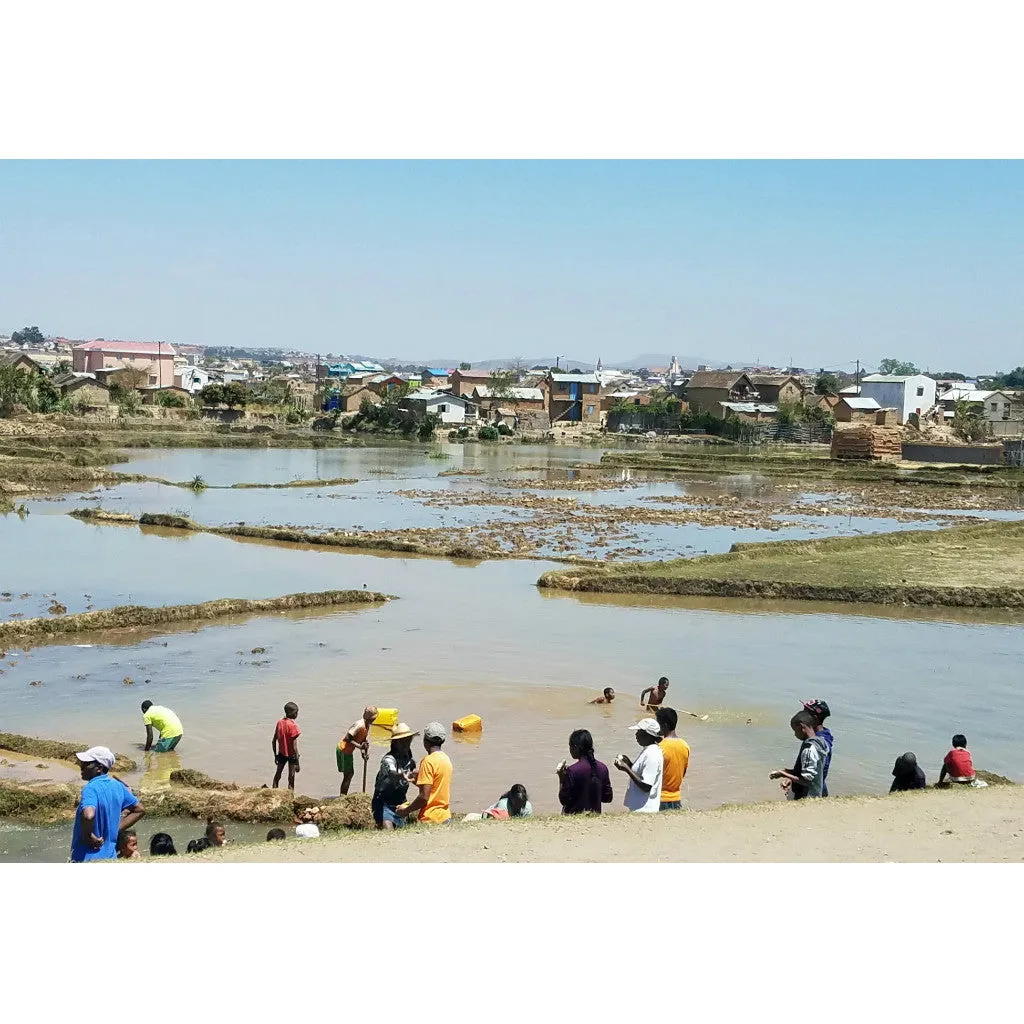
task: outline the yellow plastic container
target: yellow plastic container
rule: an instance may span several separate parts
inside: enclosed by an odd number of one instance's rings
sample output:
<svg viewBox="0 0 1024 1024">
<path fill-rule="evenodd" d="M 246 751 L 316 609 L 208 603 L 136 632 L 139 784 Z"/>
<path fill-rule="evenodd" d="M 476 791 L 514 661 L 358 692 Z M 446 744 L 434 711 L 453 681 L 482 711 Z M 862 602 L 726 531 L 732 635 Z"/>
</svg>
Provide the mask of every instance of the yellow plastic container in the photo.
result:
<svg viewBox="0 0 1024 1024">
<path fill-rule="evenodd" d="M 482 719 L 476 715 L 469 715 L 454 721 L 452 727 L 454 732 L 478 732 L 482 730 Z"/>
<path fill-rule="evenodd" d="M 399 709 L 391 708 L 379 708 L 377 716 L 373 724 L 382 728 L 393 728 L 398 722 Z"/>
</svg>

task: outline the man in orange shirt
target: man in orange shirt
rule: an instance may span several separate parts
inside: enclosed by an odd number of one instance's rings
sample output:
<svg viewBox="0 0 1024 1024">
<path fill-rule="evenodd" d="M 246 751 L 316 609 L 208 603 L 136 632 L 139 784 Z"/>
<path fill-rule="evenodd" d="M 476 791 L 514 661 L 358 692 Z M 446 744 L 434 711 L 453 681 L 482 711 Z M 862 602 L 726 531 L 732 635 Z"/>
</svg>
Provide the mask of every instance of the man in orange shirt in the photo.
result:
<svg viewBox="0 0 1024 1024">
<path fill-rule="evenodd" d="M 678 719 L 675 709 L 659 707 L 656 712 L 656 718 L 661 728 L 663 738 L 661 744 L 664 762 L 660 811 L 681 809 L 681 786 L 687 772 L 690 751 L 686 741 L 676 736 L 675 731 Z"/>
<path fill-rule="evenodd" d="M 367 706 L 364 710 L 362 719 L 353 724 L 339 743 L 336 752 L 337 767 L 342 776 L 340 795 L 347 795 L 354 773 L 354 752 L 359 747 L 364 761 L 368 760 L 369 744 L 369 731 L 378 714 L 378 709 L 374 706 Z"/>
<path fill-rule="evenodd" d="M 428 755 L 421 760 L 415 782 L 419 789 L 419 794 L 415 799 L 396 808 L 396 815 L 405 818 L 415 817 L 419 822 L 444 823 L 451 821 L 450 800 L 450 786 L 453 773 L 453 764 L 441 748 L 447 737 L 447 731 L 442 723 L 432 722 L 423 729 L 423 743 Z"/>
</svg>

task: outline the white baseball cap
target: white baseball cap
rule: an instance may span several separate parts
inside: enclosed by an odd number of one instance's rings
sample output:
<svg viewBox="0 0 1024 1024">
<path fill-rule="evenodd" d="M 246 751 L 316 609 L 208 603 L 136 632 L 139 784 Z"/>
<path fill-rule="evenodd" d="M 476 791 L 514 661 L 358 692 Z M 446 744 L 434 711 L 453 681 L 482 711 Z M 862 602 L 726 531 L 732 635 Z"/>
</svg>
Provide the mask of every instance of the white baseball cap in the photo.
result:
<svg viewBox="0 0 1024 1024">
<path fill-rule="evenodd" d="M 115 755 L 107 747 L 97 746 L 89 749 L 83 752 L 76 753 L 76 758 L 83 763 L 87 763 L 94 762 L 109 770 L 114 767 L 115 759 Z"/>
<path fill-rule="evenodd" d="M 661 727 L 655 718 L 644 718 L 634 725 L 627 727 L 632 731 L 643 731 L 654 737 L 661 738 Z"/>
</svg>

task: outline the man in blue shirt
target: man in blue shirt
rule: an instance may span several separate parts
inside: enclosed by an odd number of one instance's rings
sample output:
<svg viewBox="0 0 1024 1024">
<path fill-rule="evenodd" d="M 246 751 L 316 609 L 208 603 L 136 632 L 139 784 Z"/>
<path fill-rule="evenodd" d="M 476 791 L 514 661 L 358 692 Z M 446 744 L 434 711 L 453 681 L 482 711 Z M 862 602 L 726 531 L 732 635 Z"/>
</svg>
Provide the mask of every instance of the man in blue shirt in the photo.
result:
<svg viewBox="0 0 1024 1024">
<path fill-rule="evenodd" d="M 94 747 L 76 755 L 81 767 L 81 776 L 85 782 L 76 814 L 71 847 L 71 862 L 76 863 L 87 861 L 116 858 L 116 844 L 118 833 L 121 829 L 132 827 L 146 813 L 137 799 L 122 781 L 108 774 L 115 763 L 115 755 L 106 747 Z"/>
</svg>

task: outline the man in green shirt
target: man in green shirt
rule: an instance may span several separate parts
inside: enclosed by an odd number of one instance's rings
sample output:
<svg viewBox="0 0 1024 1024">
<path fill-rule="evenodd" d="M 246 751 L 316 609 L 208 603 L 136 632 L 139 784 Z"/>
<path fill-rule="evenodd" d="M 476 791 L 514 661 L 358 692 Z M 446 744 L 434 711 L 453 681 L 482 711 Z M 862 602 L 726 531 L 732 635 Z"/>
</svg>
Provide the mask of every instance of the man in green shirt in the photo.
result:
<svg viewBox="0 0 1024 1024">
<path fill-rule="evenodd" d="M 168 752 L 174 750 L 183 735 L 183 729 L 180 721 L 176 714 L 168 708 L 154 704 L 147 699 L 141 706 L 146 732 L 145 751 L 152 749 L 156 752 Z M 154 746 L 153 740 L 153 733 L 154 727 L 159 734 L 159 738 Z"/>
</svg>

